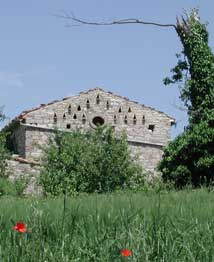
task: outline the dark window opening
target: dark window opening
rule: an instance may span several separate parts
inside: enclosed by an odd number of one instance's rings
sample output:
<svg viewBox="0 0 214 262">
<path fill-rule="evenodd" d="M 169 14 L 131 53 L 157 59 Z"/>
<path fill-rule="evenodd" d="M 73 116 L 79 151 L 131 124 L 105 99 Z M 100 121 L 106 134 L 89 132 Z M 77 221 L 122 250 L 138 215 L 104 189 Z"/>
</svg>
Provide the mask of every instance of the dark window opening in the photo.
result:
<svg viewBox="0 0 214 262">
<path fill-rule="evenodd" d="M 86 122 L 86 118 L 84 114 L 82 117 L 82 123 L 85 124 Z"/>
<path fill-rule="evenodd" d="M 149 125 L 148 129 L 152 131 L 153 133 L 155 126 L 156 125 Z"/>
<path fill-rule="evenodd" d="M 63 115 L 63 120 L 67 119 L 66 118 L 65 112 Z"/>
<path fill-rule="evenodd" d="M 121 106 L 118 111 L 120 114 L 122 111 Z"/>
<path fill-rule="evenodd" d="M 100 103 L 100 99 L 99 95 L 97 95 L 96 100 L 96 104 L 99 104 Z"/>
<path fill-rule="evenodd" d="M 128 112 L 130 113 L 131 112 L 131 108 L 129 106 Z"/>
<path fill-rule="evenodd" d="M 24 120 L 23 118 L 21 122 L 24 124 L 26 124 L 26 119 L 24 117 Z"/>
<path fill-rule="evenodd" d="M 115 114 L 114 116 L 114 124 L 118 123 L 117 122 L 117 118 Z"/>
<path fill-rule="evenodd" d="M 69 125 L 68 123 L 66 126 L 67 129 L 70 129 L 71 127 L 70 123 Z"/>
<path fill-rule="evenodd" d="M 57 116 L 55 112 L 54 115 L 54 123 L 57 123 Z"/>
<path fill-rule="evenodd" d="M 145 116 L 143 116 L 142 121 L 143 126 L 145 123 Z"/>
<path fill-rule="evenodd" d="M 109 109 L 110 105 L 109 106 L 109 101 L 107 101 L 106 105 L 107 111 Z"/>
<path fill-rule="evenodd" d="M 125 116 L 124 121 L 125 125 L 126 124 L 128 123 L 127 116 Z"/>
<path fill-rule="evenodd" d="M 73 119 L 77 119 L 77 115 L 75 114 L 74 113 Z"/>
<path fill-rule="evenodd" d="M 82 111 L 81 110 L 80 104 L 77 109 L 78 111 Z"/>
<path fill-rule="evenodd" d="M 70 116 L 71 112 L 71 105 L 69 105 L 68 108 L 68 113 Z"/>
<path fill-rule="evenodd" d="M 135 126 L 137 122 L 136 115 L 134 115 L 133 119 L 133 123 Z"/>
<path fill-rule="evenodd" d="M 94 117 L 92 121 L 93 124 L 97 126 L 102 126 L 104 123 L 105 122 L 103 118 L 99 116 L 95 117 Z"/>
<path fill-rule="evenodd" d="M 88 110 L 90 107 L 90 103 L 88 99 L 86 102 L 86 106 Z"/>
</svg>

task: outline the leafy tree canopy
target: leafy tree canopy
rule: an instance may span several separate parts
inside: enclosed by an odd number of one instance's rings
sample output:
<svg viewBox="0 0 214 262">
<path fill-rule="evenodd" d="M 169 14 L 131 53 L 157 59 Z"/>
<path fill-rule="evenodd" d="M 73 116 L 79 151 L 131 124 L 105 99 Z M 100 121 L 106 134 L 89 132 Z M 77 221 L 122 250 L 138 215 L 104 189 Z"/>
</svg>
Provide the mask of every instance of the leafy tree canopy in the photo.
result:
<svg viewBox="0 0 214 262">
<path fill-rule="evenodd" d="M 182 186 L 191 183 L 198 185 L 205 182 L 210 183 L 214 178 L 214 56 L 211 49 L 208 44 L 208 33 L 205 24 L 201 24 L 198 14 L 198 10 L 194 10 L 187 17 L 177 21 L 176 29 L 179 37 L 183 45 L 183 50 L 180 55 L 177 55 L 178 59 L 177 65 L 171 70 L 173 74 L 171 78 L 165 78 L 164 83 L 168 84 L 172 83 L 183 82 L 183 86 L 180 87 L 180 97 L 187 109 L 189 119 L 189 123 L 184 132 L 168 145 L 164 152 L 163 160 L 160 162 L 159 169 L 163 174 L 163 179 L 174 181 L 177 186 Z M 183 55 L 184 59 L 180 59 Z"/>
<path fill-rule="evenodd" d="M 45 150 L 45 156 L 43 162 L 43 168 L 41 174 L 41 183 L 46 194 L 57 195 L 64 193 L 72 195 L 77 192 L 85 192 L 90 193 L 95 192 L 104 192 L 111 191 L 122 188 L 132 187 L 143 183 L 144 179 L 141 168 L 136 164 L 134 160 L 130 155 L 125 135 L 119 139 L 115 137 L 113 129 L 109 127 L 101 127 L 92 132 L 85 134 L 78 132 L 67 133 L 57 132 L 53 140 L 49 142 L 49 146 Z"/>
</svg>

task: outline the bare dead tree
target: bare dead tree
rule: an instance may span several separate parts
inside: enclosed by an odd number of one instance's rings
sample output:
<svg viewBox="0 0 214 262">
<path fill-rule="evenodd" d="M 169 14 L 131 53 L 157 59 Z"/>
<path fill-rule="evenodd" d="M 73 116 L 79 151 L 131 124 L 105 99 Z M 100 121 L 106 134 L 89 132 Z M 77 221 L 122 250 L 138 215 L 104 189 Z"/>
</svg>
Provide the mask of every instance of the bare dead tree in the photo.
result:
<svg viewBox="0 0 214 262">
<path fill-rule="evenodd" d="M 177 28 L 175 24 L 165 24 L 153 22 L 145 21 L 141 19 L 131 18 L 122 19 L 114 20 L 106 22 L 103 21 L 99 22 L 92 21 L 92 22 L 78 18 L 71 12 L 71 13 L 64 12 L 61 14 L 57 14 L 53 15 L 56 16 L 65 20 L 68 22 L 70 22 L 69 25 L 70 26 L 93 25 L 91 26 L 108 26 L 115 25 L 132 24 L 136 24 L 151 25 L 161 27 L 171 27 L 177 30 Z"/>
</svg>

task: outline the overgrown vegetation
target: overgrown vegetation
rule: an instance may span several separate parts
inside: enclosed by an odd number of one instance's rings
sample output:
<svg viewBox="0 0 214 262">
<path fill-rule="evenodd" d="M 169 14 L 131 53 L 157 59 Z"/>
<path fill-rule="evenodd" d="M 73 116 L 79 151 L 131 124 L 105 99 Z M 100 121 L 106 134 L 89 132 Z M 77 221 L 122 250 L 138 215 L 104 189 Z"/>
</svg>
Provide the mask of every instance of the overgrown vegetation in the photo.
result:
<svg viewBox="0 0 214 262">
<path fill-rule="evenodd" d="M 5 162 L 9 155 L 9 153 L 6 146 L 6 134 L 0 130 L 0 178 L 4 177 L 5 173 L 6 166 L 6 162 Z M 0 122 L 4 120 L 5 118 L 5 116 L 3 112 L 3 108 L 0 108 Z"/>
<path fill-rule="evenodd" d="M 176 262 L 187 261 L 213 261 L 214 255 L 214 224 L 213 220 L 214 204 L 214 195 L 205 189 L 197 190 L 162 193 L 136 193 L 126 192 L 119 194 L 98 194 L 68 198 L 65 217 L 63 206 L 63 198 L 39 199 L 12 199 L 4 198 L 0 199 L 0 261 L 27 262 L 42 262 L 46 261 L 53 262 L 61 261 L 65 262 L 76 261 L 86 262 L 91 261 L 110 262 L 125 261 L 121 256 L 121 250 L 125 248 L 132 250 L 132 255 L 126 261 L 140 262 L 170 261 Z M 26 224 L 27 233 L 20 233 L 13 230 L 13 226 L 20 221 Z"/>
<path fill-rule="evenodd" d="M 5 160 L 8 158 L 9 154 L 6 148 L 6 135 L 2 132 L 0 132 L 0 177 L 4 176 L 5 175 L 5 171 L 6 165 Z"/>
<path fill-rule="evenodd" d="M 0 197 L 5 196 L 12 196 L 21 197 L 24 195 L 24 191 L 27 185 L 28 180 L 21 178 L 17 179 L 14 181 L 9 180 L 7 176 L 0 176 Z"/>
<path fill-rule="evenodd" d="M 142 170 L 130 155 L 125 135 L 123 135 L 120 139 L 116 138 L 113 129 L 110 127 L 100 127 L 93 131 L 83 134 L 79 132 L 65 133 L 58 131 L 45 150 L 43 165 L 40 177 L 40 181 L 43 187 L 44 193 L 54 195 L 65 194 L 72 195 L 78 192 L 84 192 L 88 193 L 97 192 L 108 192 L 123 188 L 135 188 L 143 185 L 145 175 Z"/>
<path fill-rule="evenodd" d="M 214 181 L 214 56 L 208 44 L 208 33 L 205 24 L 200 23 L 198 14 L 198 10 L 193 10 L 192 13 L 181 21 L 178 20 L 176 28 L 179 37 L 183 45 L 183 51 L 178 57 L 178 64 L 172 70 L 173 74 L 172 78 L 166 78 L 164 82 L 167 84 L 180 82 L 184 84 L 180 88 L 180 97 L 187 109 L 189 120 L 189 124 L 186 128 L 183 134 L 180 135 L 166 147 L 162 161 L 160 162 L 159 169 L 163 174 L 164 181 L 173 181 L 178 188 L 190 183 L 196 186 L 204 183 L 209 184 Z M 184 55 L 184 60 L 180 59 Z"/>
<path fill-rule="evenodd" d="M 5 196 L 22 196 L 25 188 L 26 188 L 27 180 L 23 178 L 16 179 L 15 181 L 12 181 L 8 179 L 8 174 L 6 174 L 6 160 L 10 158 L 10 153 L 7 147 L 7 133 L 0 131 L 0 197 Z M 0 122 L 4 120 L 5 116 L 1 107 L 0 110 Z"/>
</svg>

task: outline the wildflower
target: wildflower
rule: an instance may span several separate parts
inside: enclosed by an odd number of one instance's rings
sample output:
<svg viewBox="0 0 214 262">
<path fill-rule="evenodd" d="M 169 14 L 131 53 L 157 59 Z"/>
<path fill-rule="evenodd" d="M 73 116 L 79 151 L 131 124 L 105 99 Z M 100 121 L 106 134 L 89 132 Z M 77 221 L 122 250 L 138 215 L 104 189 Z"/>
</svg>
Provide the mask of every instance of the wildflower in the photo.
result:
<svg viewBox="0 0 214 262">
<path fill-rule="evenodd" d="M 22 233 L 26 233 L 27 231 L 26 224 L 22 223 L 23 222 L 19 222 L 13 227 L 13 231 L 14 230 L 18 231 Z"/>
<path fill-rule="evenodd" d="M 128 257 L 132 255 L 132 252 L 128 249 L 124 249 L 121 251 L 121 255 L 124 257 Z"/>
</svg>

